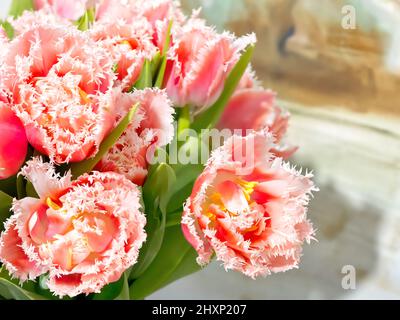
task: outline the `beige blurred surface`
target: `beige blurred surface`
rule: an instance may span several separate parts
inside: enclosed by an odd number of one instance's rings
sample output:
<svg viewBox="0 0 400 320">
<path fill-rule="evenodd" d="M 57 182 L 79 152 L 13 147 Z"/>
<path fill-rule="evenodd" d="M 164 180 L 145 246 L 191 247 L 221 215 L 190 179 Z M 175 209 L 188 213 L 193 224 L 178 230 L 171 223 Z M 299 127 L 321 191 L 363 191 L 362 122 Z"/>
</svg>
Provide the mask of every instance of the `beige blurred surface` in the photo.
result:
<svg viewBox="0 0 400 320">
<path fill-rule="evenodd" d="M 262 83 L 278 92 L 280 103 L 291 111 L 292 116 L 289 139 L 301 147 L 293 161 L 303 167 L 315 170 L 316 181 L 321 190 L 312 201 L 309 214 L 317 230 L 318 241 L 305 247 L 303 259 L 299 269 L 253 281 L 235 273 L 226 273 L 216 263 L 199 273 L 177 282 L 155 294 L 154 298 L 294 299 L 383 299 L 400 299 L 400 78 L 399 65 L 400 11 L 398 1 L 372 0 L 346 1 L 334 0 L 185 0 L 186 10 L 204 4 L 203 14 L 221 29 L 226 27 L 240 34 L 255 31 L 259 40 L 254 60 L 254 66 Z M 344 265 L 353 265 L 357 273 L 356 290 L 344 290 L 341 285 L 343 276 L 341 272 Z M 356 10 L 357 29 L 342 29 L 342 6 L 352 4 Z"/>
</svg>

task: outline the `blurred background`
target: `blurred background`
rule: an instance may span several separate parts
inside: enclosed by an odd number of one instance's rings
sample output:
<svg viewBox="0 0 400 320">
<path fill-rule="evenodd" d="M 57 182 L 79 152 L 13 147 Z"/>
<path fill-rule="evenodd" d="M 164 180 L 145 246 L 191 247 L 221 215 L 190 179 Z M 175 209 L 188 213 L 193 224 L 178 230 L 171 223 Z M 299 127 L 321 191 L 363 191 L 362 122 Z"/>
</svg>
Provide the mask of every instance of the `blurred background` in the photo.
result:
<svg viewBox="0 0 400 320">
<path fill-rule="evenodd" d="M 234 272 L 227 273 L 216 263 L 196 274 L 181 280 L 154 294 L 151 298 L 162 299 L 400 299 L 400 0 L 181 0 L 187 14 L 193 9 L 203 5 L 202 15 L 220 30 L 228 29 L 240 34 L 257 32 L 258 44 L 252 64 L 263 84 L 277 92 L 280 105 L 291 110 L 292 116 L 289 139 L 301 148 L 292 161 L 302 167 L 314 170 L 316 183 L 321 190 L 311 203 L 309 215 L 316 229 L 318 241 L 304 247 L 304 255 L 299 269 L 254 281 Z M 343 266 L 352 265 L 356 272 L 355 290 L 342 288 Z M 5 16 L 10 0 L 0 0 L 0 12 Z"/>
</svg>

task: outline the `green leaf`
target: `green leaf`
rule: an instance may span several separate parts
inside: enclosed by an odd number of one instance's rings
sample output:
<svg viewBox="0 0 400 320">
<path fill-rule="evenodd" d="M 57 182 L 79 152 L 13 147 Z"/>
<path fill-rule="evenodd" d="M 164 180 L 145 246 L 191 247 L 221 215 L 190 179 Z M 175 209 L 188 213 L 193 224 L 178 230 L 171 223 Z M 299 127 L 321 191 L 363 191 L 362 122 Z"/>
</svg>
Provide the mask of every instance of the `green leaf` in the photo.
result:
<svg viewBox="0 0 400 320">
<path fill-rule="evenodd" d="M 7 36 L 10 40 L 14 38 L 14 29 L 11 24 L 7 21 L 6 20 L 2 21 L 0 19 L 0 24 L 3 28 L 7 35 Z"/>
<path fill-rule="evenodd" d="M 181 189 L 177 189 L 172 191 L 171 201 L 168 203 L 167 210 L 167 220 L 169 216 L 169 215 L 178 212 L 182 212 L 183 210 L 183 206 L 185 202 L 189 197 L 191 195 L 194 183 L 193 184 L 194 179 L 198 176 L 195 176 L 192 181 L 182 188 Z"/>
<path fill-rule="evenodd" d="M 26 188 L 25 183 L 26 181 L 22 175 L 18 175 L 17 178 L 16 182 L 17 190 L 17 198 L 19 199 L 23 199 L 26 195 Z"/>
<path fill-rule="evenodd" d="M 152 87 L 152 70 L 151 63 L 149 60 L 145 60 L 143 67 L 143 69 L 139 78 L 135 84 L 134 87 L 137 89 L 144 89 L 150 87 Z"/>
<path fill-rule="evenodd" d="M 164 79 L 167 63 L 167 54 L 170 47 L 171 39 L 171 32 L 173 23 L 172 19 L 168 26 L 167 33 L 163 49 L 162 56 L 162 60 L 155 83 L 155 87 L 161 88 L 163 85 Z"/>
<path fill-rule="evenodd" d="M 75 23 L 76 27 L 77 25 L 78 30 L 85 31 L 89 29 L 94 22 L 95 20 L 95 12 L 94 8 L 91 8 L 86 10 L 83 16 L 78 19 Z"/>
<path fill-rule="evenodd" d="M 162 285 L 162 287 L 164 287 L 173 282 L 192 274 L 201 270 L 201 266 L 198 264 L 196 260 L 198 256 L 198 254 L 194 248 L 190 247 L 181 260 L 181 261 L 174 271 L 170 276 Z"/>
<path fill-rule="evenodd" d="M 20 300 L 47 300 L 46 298 L 36 293 L 28 290 L 29 287 L 32 291 L 34 287 L 34 283 L 30 281 L 23 286 L 18 285 L 14 279 L 12 281 L 4 267 L 0 269 L 0 295 L 9 300 L 11 299 Z"/>
<path fill-rule="evenodd" d="M 154 82 L 155 82 L 155 78 L 158 74 L 159 69 L 161 64 L 162 58 L 160 52 L 157 52 L 154 56 L 150 63 L 151 69 L 151 73 L 153 77 Z"/>
<path fill-rule="evenodd" d="M 138 107 L 137 103 L 120 122 L 116 128 L 112 132 L 102 143 L 97 154 L 92 158 L 86 160 L 82 162 L 71 164 L 71 171 L 74 178 L 81 176 L 82 174 L 91 172 L 96 165 L 104 156 L 114 145 L 118 140 L 131 122 L 135 114 Z"/>
<path fill-rule="evenodd" d="M 12 0 L 9 11 L 9 15 L 15 17 L 17 17 L 21 15 L 25 10 L 29 10 L 33 11 L 34 9 L 33 0 Z"/>
<path fill-rule="evenodd" d="M 182 210 L 180 210 L 178 211 L 173 213 L 167 214 L 166 219 L 166 228 L 176 226 L 181 224 L 182 216 Z"/>
<path fill-rule="evenodd" d="M 166 209 L 170 195 L 170 191 L 176 179 L 175 174 L 171 167 L 167 163 L 162 163 L 152 170 L 143 188 L 143 198 L 145 206 L 147 221 L 146 227 L 147 239 L 140 251 L 138 262 L 133 268 L 131 272 L 130 279 L 136 279 L 145 271 L 152 262 L 157 254 L 162 244 L 164 235 L 166 219 Z"/>
<path fill-rule="evenodd" d="M 191 127 L 198 132 L 199 132 L 203 129 L 213 128 L 218 122 L 226 106 L 237 87 L 242 77 L 245 72 L 253 54 L 254 50 L 254 45 L 250 45 L 245 51 L 242 55 L 240 59 L 231 72 L 226 81 L 224 89 L 221 95 L 214 105 L 213 105 L 197 117 Z"/>
<path fill-rule="evenodd" d="M 188 105 L 179 110 L 178 127 L 178 136 L 185 130 L 190 128 L 191 119 L 190 118 L 190 106 Z"/>
<path fill-rule="evenodd" d="M 120 294 L 113 300 L 130 300 L 130 294 L 129 290 L 128 275 L 125 273 L 124 272 L 123 279 L 123 286 L 121 292 L 120 290 Z"/>
<path fill-rule="evenodd" d="M 162 246 L 158 254 L 151 265 L 148 268 L 130 287 L 130 295 L 131 299 L 140 300 L 145 298 L 154 292 L 160 289 L 171 282 L 201 269 L 197 264 L 195 260 L 195 254 L 193 253 L 193 249 L 184 237 L 180 226 L 174 226 L 176 227 L 167 228 Z"/>
<path fill-rule="evenodd" d="M 39 198 L 39 196 L 36 191 L 33 185 L 30 181 L 27 181 L 26 186 L 26 195 L 29 197 L 35 198 Z"/>
<path fill-rule="evenodd" d="M 2 191 L 0 191 L 0 231 L 2 231 L 4 222 L 10 217 L 11 213 L 10 211 L 12 206 L 13 198 L 7 194 Z"/>
<path fill-rule="evenodd" d="M 89 299 L 96 300 L 129 300 L 129 289 L 128 278 L 125 273 L 124 273 L 121 278 L 117 281 L 106 286 L 101 290 L 101 293 L 95 294 L 90 295 Z"/>
<path fill-rule="evenodd" d="M 16 197 L 17 195 L 16 185 L 17 175 L 16 175 L 4 180 L 0 180 L 0 190 L 1 190 L 5 193 L 13 197 Z"/>
</svg>

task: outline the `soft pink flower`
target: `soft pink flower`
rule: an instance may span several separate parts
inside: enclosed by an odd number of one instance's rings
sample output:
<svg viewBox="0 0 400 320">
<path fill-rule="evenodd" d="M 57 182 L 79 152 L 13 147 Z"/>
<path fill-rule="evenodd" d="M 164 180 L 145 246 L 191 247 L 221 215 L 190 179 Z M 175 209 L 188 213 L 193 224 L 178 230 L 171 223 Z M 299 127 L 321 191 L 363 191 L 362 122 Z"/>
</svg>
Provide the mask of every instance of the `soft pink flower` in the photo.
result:
<svg viewBox="0 0 400 320">
<path fill-rule="evenodd" d="M 22 15 L 15 18 L 11 16 L 8 20 L 11 24 L 13 28 L 15 37 L 38 26 L 48 25 L 55 26 L 64 27 L 68 27 L 72 26 L 72 22 L 66 19 L 64 19 L 58 16 L 52 11 L 50 7 L 46 6 L 46 7 L 40 10 L 34 11 L 24 11 Z"/>
<path fill-rule="evenodd" d="M 25 130 L 20 120 L 6 104 L 0 101 L 0 136 L 1 134 L 0 143 L 0 180 L 9 178 L 17 173 L 25 160 L 27 154 L 28 142 L 26 137 Z"/>
<path fill-rule="evenodd" d="M 157 22 L 167 20 L 172 20 L 176 23 L 180 23 L 184 21 L 185 17 L 180 8 L 180 4 L 178 1 L 170 0 L 101 0 L 96 2 L 97 5 L 96 16 L 97 21 L 116 21 L 122 19 L 129 23 L 139 18 L 146 18 L 147 21 L 151 23 L 153 27 L 156 27 Z"/>
<path fill-rule="evenodd" d="M 213 104 L 218 98 L 223 91 L 226 78 L 239 59 L 242 51 L 249 45 L 255 42 L 255 36 L 251 35 L 236 39 L 232 34 L 227 33 L 219 34 L 212 28 L 207 26 L 201 21 L 197 19 L 192 19 L 178 34 L 175 40 L 175 44 L 171 51 L 171 59 L 167 74 L 167 80 L 165 84 L 168 94 L 176 105 L 182 107 L 186 105 L 190 105 L 201 108 L 205 108 Z"/>
<path fill-rule="evenodd" d="M 8 37 L 3 27 L 1 25 L 0 28 L 0 44 L 2 44 L 8 42 Z"/>
<path fill-rule="evenodd" d="M 169 0 L 155 0 L 149 1 L 143 0 L 145 1 L 137 1 L 137 11 L 139 16 L 144 16 L 153 28 L 152 34 L 153 38 L 153 43 L 158 47 L 160 51 L 163 51 L 168 31 L 168 26 L 172 21 L 172 27 L 171 34 L 172 38 L 174 37 L 174 30 L 185 22 L 186 18 L 181 10 L 179 1 Z M 174 39 L 170 39 L 172 44 Z"/>
<path fill-rule="evenodd" d="M 96 172 L 82 176 L 72 183 L 70 174 L 61 177 L 50 164 L 35 158 L 22 169 L 22 173 L 35 187 L 40 199 L 30 198 L 14 200 L 13 207 L 14 214 L 6 223 L 6 228 L 0 239 L 0 260 L 11 274 L 22 281 L 33 279 L 42 274 L 49 273 L 48 288 L 60 297 L 67 295 L 72 297 L 82 293 L 87 294 L 100 291 L 106 284 L 117 281 L 125 270 L 136 263 L 139 251 L 146 238 L 144 228 L 146 221 L 144 214 L 140 210 L 140 193 L 137 187 L 123 176 L 113 173 L 102 173 Z"/>
<path fill-rule="evenodd" d="M 162 52 L 166 38 L 169 22 L 173 22 L 173 30 L 177 27 L 183 24 L 186 18 L 181 9 L 179 1 L 169 0 L 129 0 L 125 1 L 121 0 L 104 0 L 97 3 L 96 17 L 97 23 L 111 24 L 124 22 L 130 24 L 134 24 L 142 29 L 146 29 L 147 32 L 154 45 Z"/>
<path fill-rule="evenodd" d="M 161 147 L 170 143 L 174 135 L 173 118 L 174 110 L 165 92 L 158 89 L 144 89 L 146 90 L 136 91 L 130 94 L 121 94 L 114 103 L 122 108 L 121 112 L 121 116 L 125 114 L 132 106 L 138 103 L 138 108 L 134 120 L 129 126 L 118 141 L 98 165 L 96 169 L 100 171 L 112 171 L 122 174 L 137 185 L 143 185 L 146 177 L 149 164 L 157 147 Z"/>
<path fill-rule="evenodd" d="M 254 70 L 253 69 L 251 65 L 249 65 L 240 81 L 238 86 L 235 91 L 238 91 L 246 89 L 259 89 L 262 87 L 261 86 Z"/>
<path fill-rule="evenodd" d="M 135 0 L 96 0 L 96 20 L 102 22 L 115 22 L 119 20 L 123 20 L 128 23 L 132 22 L 136 16 L 136 8 L 134 4 Z"/>
<path fill-rule="evenodd" d="M 37 25 L 14 39 L 11 43 L 4 60 L 7 67 L 2 80 L 8 94 L 12 107 L 25 126 L 28 140 L 33 147 L 57 163 L 77 162 L 94 155 L 103 139 L 113 126 L 115 118 L 110 92 L 115 76 L 112 70 L 113 62 L 107 51 L 97 45 L 85 34 L 72 27 L 65 27 Z"/>
<path fill-rule="evenodd" d="M 136 0 L 136 5 L 138 9 L 139 15 L 143 15 L 155 28 L 158 21 L 172 21 L 179 24 L 185 20 L 185 16 L 181 10 L 179 1 L 171 0 L 150 0 L 152 1 L 144 0 Z"/>
<path fill-rule="evenodd" d="M 72 20 L 76 20 L 84 14 L 86 10 L 87 0 L 34 0 L 34 5 L 35 11 L 49 6 L 54 13 L 63 18 Z"/>
<path fill-rule="evenodd" d="M 274 134 L 275 142 L 278 146 L 271 151 L 277 156 L 285 158 L 290 157 L 298 148 L 282 144 L 280 145 L 287 131 L 290 114 L 276 105 L 275 97 L 275 93 L 269 90 L 259 89 L 243 89 L 235 93 L 228 104 L 223 114 L 217 127 L 221 129 L 240 130 L 242 135 L 246 135 L 246 130 L 253 130 L 257 131 L 266 129 Z"/>
<path fill-rule="evenodd" d="M 112 58 L 115 66 L 114 70 L 117 75 L 119 85 L 125 90 L 129 90 L 133 86 L 140 76 L 145 59 L 151 61 L 157 52 L 157 48 L 153 44 L 149 35 L 151 34 L 150 25 L 141 19 L 128 24 L 122 20 L 118 20 L 114 22 L 99 23 L 95 24 L 91 32 L 92 37 L 97 43 L 108 51 Z"/>
<path fill-rule="evenodd" d="M 182 226 L 185 237 L 198 252 L 198 263 L 202 265 L 208 263 L 215 252 L 217 259 L 223 262 L 225 268 L 239 271 L 250 277 L 264 276 L 274 272 L 285 271 L 298 266 L 304 241 L 309 242 L 313 235 L 313 228 L 306 216 L 308 202 L 311 191 L 316 190 L 311 180 L 312 174 L 302 175 L 278 158 L 273 158 L 271 151 L 273 138 L 270 133 L 260 132 L 246 137 L 235 136 L 228 140 L 225 145 L 215 151 L 209 161 L 205 170 L 196 181 L 192 193 L 185 206 L 182 221 Z M 242 156 L 243 149 L 251 151 Z"/>
</svg>

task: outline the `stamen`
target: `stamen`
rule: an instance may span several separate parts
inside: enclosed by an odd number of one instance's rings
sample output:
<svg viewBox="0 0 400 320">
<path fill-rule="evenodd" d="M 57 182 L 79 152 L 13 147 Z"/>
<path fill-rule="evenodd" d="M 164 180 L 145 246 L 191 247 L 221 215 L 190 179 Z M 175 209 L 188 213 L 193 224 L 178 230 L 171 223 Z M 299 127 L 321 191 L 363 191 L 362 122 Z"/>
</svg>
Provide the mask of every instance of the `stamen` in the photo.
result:
<svg viewBox="0 0 400 320">
<path fill-rule="evenodd" d="M 48 207 L 53 209 L 54 210 L 60 210 L 61 208 L 61 206 L 60 206 L 56 203 L 49 197 L 46 199 L 46 203 Z"/>
<path fill-rule="evenodd" d="M 78 88 L 80 97 L 81 97 L 81 102 L 84 104 L 90 104 L 92 102 L 90 98 L 89 98 L 87 93 L 83 90 L 80 88 Z"/>
<path fill-rule="evenodd" d="M 212 221 L 215 221 L 216 219 L 216 218 L 215 214 L 214 214 L 210 212 L 206 212 L 205 215 L 206 216 Z"/>
<path fill-rule="evenodd" d="M 248 202 L 252 201 L 251 200 L 251 195 L 254 191 L 255 186 L 257 186 L 258 182 L 249 182 L 238 178 L 236 182 L 241 186 L 245 197 Z"/>
</svg>

